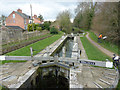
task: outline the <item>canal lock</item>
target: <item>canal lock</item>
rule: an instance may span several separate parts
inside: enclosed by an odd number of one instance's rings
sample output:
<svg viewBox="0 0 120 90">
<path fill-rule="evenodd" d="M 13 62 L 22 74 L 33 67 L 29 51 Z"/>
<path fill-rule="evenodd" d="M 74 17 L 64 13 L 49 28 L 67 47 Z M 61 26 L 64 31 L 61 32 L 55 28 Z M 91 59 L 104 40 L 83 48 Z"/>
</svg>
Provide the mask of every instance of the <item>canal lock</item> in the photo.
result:
<svg viewBox="0 0 120 90">
<path fill-rule="evenodd" d="M 35 74 L 33 76 L 35 77 L 31 77 L 30 82 L 29 80 L 29 84 L 27 83 L 28 84 L 23 84 L 26 85 L 27 88 L 41 88 L 39 89 L 44 90 L 46 88 L 64 88 L 69 89 L 69 81 L 70 77 L 69 79 L 70 70 L 62 67 L 56 66 L 58 65 L 52 65 L 54 66 L 43 67 L 39 67 Z M 70 38 L 68 37 L 59 48 L 59 49 L 56 50 L 52 55 L 52 56 L 63 57 L 67 57 L 71 58 L 73 43 L 73 39 L 75 38 Z M 68 63 L 66 62 L 66 64 L 70 64 Z"/>
</svg>

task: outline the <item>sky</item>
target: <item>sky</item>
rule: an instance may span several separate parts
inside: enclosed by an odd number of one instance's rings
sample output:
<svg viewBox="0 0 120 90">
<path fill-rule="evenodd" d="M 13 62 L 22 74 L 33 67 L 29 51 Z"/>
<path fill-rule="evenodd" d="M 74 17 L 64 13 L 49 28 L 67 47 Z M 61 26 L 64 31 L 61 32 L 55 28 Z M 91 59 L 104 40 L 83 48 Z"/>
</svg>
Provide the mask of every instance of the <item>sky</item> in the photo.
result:
<svg viewBox="0 0 120 90">
<path fill-rule="evenodd" d="M 71 12 L 71 20 L 72 22 L 75 16 L 75 12 L 74 11 L 77 6 L 78 2 L 96 1 L 100 2 L 107 1 L 117 1 L 115 0 L 0 0 L 0 15 L 2 15 L 2 14 L 6 16 L 7 16 L 11 13 L 13 12 L 11 11 L 17 11 L 18 8 L 23 10 L 22 11 L 22 12 L 28 15 L 31 15 L 30 4 L 32 5 L 33 16 L 34 14 L 39 15 L 40 13 L 43 17 L 45 21 L 50 21 L 48 20 L 54 21 L 59 13 L 63 11 L 68 10 Z M 118 1 L 120 0 L 116 0 Z"/>
<path fill-rule="evenodd" d="M 59 13 L 63 11 L 68 10 L 71 12 L 71 20 L 72 22 L 75 15 L 74 11 L 77 6 L 78 2 L 77 0 L 76 1 L 74 0 L 0 0 L 0 14 L 2 14 L 6 16 L 7 16 L 11 13 L 13 12 L 11 11 L 17 11 L 18 8 L 22 9 L 22 12 L 28 15 L 31 15 L 30 4 L 32 5 L 33 16 L 34 14 L 39 15 L 40 13 L 43 17 L 45 21 L 52 20 L 50 21 L 54 21 Z"/>
</svg>

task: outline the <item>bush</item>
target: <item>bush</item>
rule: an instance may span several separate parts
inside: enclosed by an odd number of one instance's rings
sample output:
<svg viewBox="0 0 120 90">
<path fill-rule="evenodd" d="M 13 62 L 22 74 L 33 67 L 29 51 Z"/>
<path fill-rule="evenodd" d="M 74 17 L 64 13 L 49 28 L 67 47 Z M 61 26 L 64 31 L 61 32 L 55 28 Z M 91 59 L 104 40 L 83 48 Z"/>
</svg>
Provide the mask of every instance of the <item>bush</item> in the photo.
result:
<svg viewBox="0 0 120 90">
<path fill-rule="evenodd" d="M 34 26 L 34 30 L 37 30 L 37 27 L 40 27 L 40 28 L 38 28 L 39 31 L 42 29 L 39 24 L 35 24 L 34 22 L 33 25 Z M 28 27 L 27 27 L 28 31 L 33 31 L 33 29 L 32 29 L 32 24 L 28 24 Z M 41 28 L 41 29 L 40 29 Z"/>
<path fill-rule="evenodd" d="M 37 27 L 41 26 L 38 24 L 34 24 L 34 30 L 37 30 Z"/>
<path fill-rule="evenodd" d="M 50 33 L 53 34 L 58 34 L 58 30 L 54 27 L 53 27 L 51 28 L 50 29 Z"/>
<path fill-rule="evenodd" d="M 28 24 L 27 29 L 29 30 L 27 31 L 32 31 L 32 24 Z"/>
<path fill-rule="evenodd" d="M 45 29 L 49 31 L 50 29 L 51 22 L 49 21 L 45 21 L 43 25 L 42 26 L 43 28 L 41 29 Z"/>
<path fill-rule="evenodd" d="M 42 31 L 42 28 L 41 27 L 37 27 L 37 29 L 35 30 Z"/>
</svg>

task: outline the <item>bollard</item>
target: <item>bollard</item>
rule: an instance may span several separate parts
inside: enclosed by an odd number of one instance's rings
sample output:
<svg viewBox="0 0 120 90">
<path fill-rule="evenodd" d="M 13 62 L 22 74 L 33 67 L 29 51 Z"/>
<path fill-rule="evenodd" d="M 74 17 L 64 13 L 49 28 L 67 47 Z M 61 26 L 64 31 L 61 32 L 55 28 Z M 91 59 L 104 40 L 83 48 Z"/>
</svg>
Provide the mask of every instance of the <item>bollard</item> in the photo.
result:
<svg viewBox="0 0 120 90">
<path fill-rule="evenodd" d="M 33 57 L 33 51 L 32 47 L 30 47 L 31 57 Z"/>
<path fill-rule="evenodd" d="M 73 65 L 74 67 L 74 63 L 73 61 Z"/>
</svg>

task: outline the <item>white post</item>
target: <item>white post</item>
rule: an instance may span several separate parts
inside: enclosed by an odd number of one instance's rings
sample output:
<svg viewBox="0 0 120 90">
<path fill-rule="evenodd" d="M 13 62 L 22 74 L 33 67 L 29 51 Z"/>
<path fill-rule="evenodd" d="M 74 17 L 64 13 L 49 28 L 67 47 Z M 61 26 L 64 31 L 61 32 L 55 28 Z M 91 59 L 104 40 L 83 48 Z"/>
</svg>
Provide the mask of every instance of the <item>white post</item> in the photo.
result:
<svg viewBox="0 0 120 90">
<path fill-rule="evenodd" d="M 31 57 L 33 57 L 33 51 L 32 47 L 30 47 Z"/>
<path fill-rule="evenodd" d="M 63 55 L 61 56 L 65 57 L 66 55 L 65 56 L 66 51 L 66 47 L 64 46 L 62 49 Z"/>
</svg>

